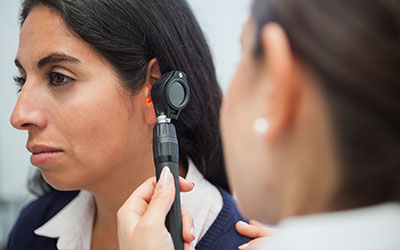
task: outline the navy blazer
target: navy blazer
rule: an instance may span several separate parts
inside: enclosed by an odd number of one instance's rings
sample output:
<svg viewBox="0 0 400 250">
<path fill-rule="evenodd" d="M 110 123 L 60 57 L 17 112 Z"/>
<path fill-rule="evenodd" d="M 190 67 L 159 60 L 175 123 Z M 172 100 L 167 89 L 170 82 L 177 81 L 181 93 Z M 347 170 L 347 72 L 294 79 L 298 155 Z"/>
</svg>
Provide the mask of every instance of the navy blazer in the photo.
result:
<svg viewBox="0 0 400 250">
<path fill-rule="evenodd" d="M 7 249 L 10 250 L 32 250 L 36 249 L 45 250 L 52 250 L 56 249 L 57 238 L 51 238 L 35 235 L 34 230 L 38 228 L 48 221 L 78 195 L 79 191 L 64 192 L 55 190 L 48 193 L 31 203 L 23 209 L 17 221 L 10 234 Z M 218 188 L 221 193 L 223 200 L 223 206 L 215 221 L 197 244 L 195 248 L 198 250 L 205 249 L 236 249 L 241 245 L 252 239 L 240 235 L 236 232 L 235 223 L 240 220 L 248 221 L 241 216 L 237 209 L 236 204 L 231 195 L 221 188 Z"/>
</svg>

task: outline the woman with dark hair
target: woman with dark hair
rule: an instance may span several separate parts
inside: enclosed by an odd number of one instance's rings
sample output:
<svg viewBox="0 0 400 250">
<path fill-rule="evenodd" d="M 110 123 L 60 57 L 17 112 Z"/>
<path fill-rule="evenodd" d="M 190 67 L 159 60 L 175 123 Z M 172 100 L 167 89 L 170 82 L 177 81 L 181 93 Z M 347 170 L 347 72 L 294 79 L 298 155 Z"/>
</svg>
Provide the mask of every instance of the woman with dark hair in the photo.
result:
<svg viewBox="0 0 400 250">
<path fill-rule="evenodd" d="M 41 170 L 30 184 L 31 189 L 41 197 L 27 206 L 22 212 L 10 236 L 8 249 L 118 249 L 116 212 L 133 190 L 154 173 L 152 146 L 152 134 L 156 118 L 152 103 L 146 102 L 151 87 L 162 74 L 174 70 L 185 71 L 192 94 L 190 102 L 175 123 L 180 143 L 180 174 L 196 184 L 196 188 L 190 193 L 182 195 L 182 203 L 194 217 L 194 228 L 188 228 L 186 233 L 194 236 L 197 249 L 212 248 L 234 248 L 249 239 L 237 234 L 232 227 L 241 217 L 230 194 L 225 172 L 218 123 L 222 94 L 217 83 L 211 55 L 201 30 L 185 0 L 84 0 L 80 1 L 64 0 L 25 0 L 22 5 L 20 42 L 15 63 L 20 73 L 15 79 L 20 87 L 18 99 L 10 120 L 14 127 L 28 132 L 27 148 L 32 154 L 30 162 Z"/>
<path fill-rule="evenodd" d="M 399 130 L 400 122 L 400 0 L 354 0 L 255 0 L 251 16 L 242 33 L 242 57 L 222 109 L 221 127 L 228 177 L 237 197 L 239 206 L 245 215 L 270 224 L 279 223 L 277 233 L 265 239 L 261 249 L 400 249 L 400 135 Z M 151 230 L 139 232 L 148 223 L 148 214 L 165 216 L 165 204 L 170 204 L 173 196 L 173 183 L 166 184 L 170 176 L 167 171 L 162 182 L 154 187 L 146 183 L 135 192 L 120 210 L 119 217 L 121 243 L 133 248 L 157 238 Z M 144 208 L 140 214 L 126 209 L 132 201 L 145 200 L 153 210 Z M 258 228 L 242 223 L 237 223 L 238 230 L 247 234 L 256 234 Z M 140 235 L 142 242 L 129 241 Z M 251 244 L 240 249 L 256 247 Z M 160 194 L 167 198 L 160 202 Z M 136 216 L 131 221 L 124 220 Z"/>
</svg>

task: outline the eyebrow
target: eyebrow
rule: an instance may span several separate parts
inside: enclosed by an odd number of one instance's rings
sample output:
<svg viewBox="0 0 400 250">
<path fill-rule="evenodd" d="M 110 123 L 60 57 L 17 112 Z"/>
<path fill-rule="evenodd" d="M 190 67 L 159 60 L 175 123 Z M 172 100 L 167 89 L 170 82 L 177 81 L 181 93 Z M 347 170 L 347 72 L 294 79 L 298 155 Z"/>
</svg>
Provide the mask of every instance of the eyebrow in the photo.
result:
<svg viewBox="0 0 400 250">
<path fill-rule="evenodd" d="M 67 62 L 80 63 L 80 61 L 78 59 L 71 56 L 67 55 L 63 53 L 51 53 L 51 54 L 41 59 L 37 64 L 38 68 L 40 69 L 47 65 L 48 64 L 52 63 Z M 24 70 L 24 69 L 18 59 L 15 59 L 14 62 L 16 66 L 17 67 Z"/>
<path fill-rule="evenodd" d="M 80 63 L 80 61 L 76 58 L 70 56 L 63 53 L 53 53 L 42 59 L 37 63 L 39 69 L 43 68 L 46 65 L 52 63 L 67 62 Z"/>
</svg>

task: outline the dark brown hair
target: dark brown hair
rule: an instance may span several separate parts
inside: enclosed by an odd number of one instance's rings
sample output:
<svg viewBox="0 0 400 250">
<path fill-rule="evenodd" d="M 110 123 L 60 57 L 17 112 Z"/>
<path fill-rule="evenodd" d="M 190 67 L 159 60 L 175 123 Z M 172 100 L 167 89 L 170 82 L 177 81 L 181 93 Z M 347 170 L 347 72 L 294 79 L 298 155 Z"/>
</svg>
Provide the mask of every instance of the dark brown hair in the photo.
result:
<svg viewBox="0 0 400 250">
<path fill-rule="evenodd" d="M 319 80 L 319 84 L 328 105 L 333 124 L 337 148 L 343 167 L 343 181 L 336 200 L 349 208 L 400 199 L 400 43 L 400 1 L 394 0 L 254 0 L 252 15 L 258 26 L 258 41 L 256 52 L 259 56 L 262 49 L 259 37 L 261 29 L 266 23 L 273 22 L 280 24 L 286 32 L 293 52 L 313 73 Z"/>
<path fill-rule="evenodd" d="M 143 87 L 147 66 L 151 58 L 157 58 L 162 73 L 174 70 L 184 71 L 188 77 L 188 82 L 191 92 L 191 97 L 188 105 L 182 112 L 178 121 L 174 121 L 180 143 L 179 153 L 183 164 L 187 165 L 188 157 L 192 160 L 201 173 L 212 183 L 229 191 L 224 165 L 219 127 L 219 114 L 222 98 L 222 93 L 217 83 L 215 70 L 210 51 L 203 34 L 186 0 L 30 0 L 25 0 L 22 5 L 22 9 L 20 17 L 22 25 L 32 9 L 38 6 L 44 6 L 56 11 L 61 15 L 68 27 L 111 63 L 118 74 L 123 84 L 134 94 Z M 36 174 L 35 181 L 30 183 L 31 190 L 44 190 L 46 186 L 40 174 Z"/>
</svg>

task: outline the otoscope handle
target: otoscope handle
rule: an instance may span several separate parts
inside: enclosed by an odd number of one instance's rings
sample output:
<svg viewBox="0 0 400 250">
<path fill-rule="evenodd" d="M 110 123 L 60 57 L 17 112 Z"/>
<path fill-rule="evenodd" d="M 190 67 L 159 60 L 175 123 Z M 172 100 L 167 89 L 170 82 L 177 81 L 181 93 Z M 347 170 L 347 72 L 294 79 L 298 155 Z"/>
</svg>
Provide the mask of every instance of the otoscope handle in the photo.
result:
<svg viewBox="0 0 400 250">
<path fill-rule="evenodd" d="M 172 123 L 159 123 L 155 125 L 153 132 L 153 145 L 154 159 L 156 170 L 156 177 L 158 182 L 161 172 L 164 167 L 169 167 L 170 170 L 174 178 L 175 188 L 175 198 L 171 208 L 167 216 L 165 224 L 172 237 L 175 249 L 182 250 L 184 249 L 182 232 L 181 209 L 180 197 L 179 180 L 179 170 L 178 166 L 179 158 L 179 149 L 175 127 Z"/>
</svg>

